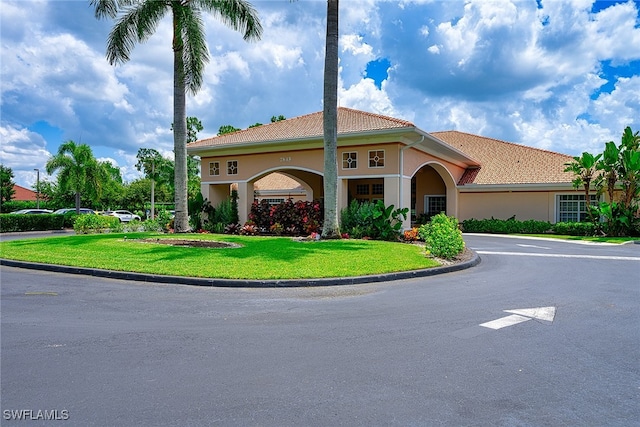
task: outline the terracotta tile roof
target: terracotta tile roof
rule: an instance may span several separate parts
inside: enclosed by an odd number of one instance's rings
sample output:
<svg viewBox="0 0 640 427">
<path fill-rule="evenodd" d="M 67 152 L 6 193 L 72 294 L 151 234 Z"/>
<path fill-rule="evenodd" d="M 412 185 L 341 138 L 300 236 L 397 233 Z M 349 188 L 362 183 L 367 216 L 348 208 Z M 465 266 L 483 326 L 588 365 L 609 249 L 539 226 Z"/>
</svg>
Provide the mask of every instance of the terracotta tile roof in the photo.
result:
<svg viewBox="0 0 640 427">
<path fill-rule="evenodd" d="M 24 201 L 37 201 L 37 196 L 36 192 L 18 185 L 14 184 L 13 188 L 15 192 L 11 200 Z"/>
<path fill-rule="evenodd" d="M 252 144 L 271 141 L 281 141 L 323 137 L 323 112 L 314 113 L 239 131 L 232 133 L 201 140 L 188 144 L 189 148 L 197 147 L 216 146 L 231 144 Z M 338 107 L 338 135 L 395 129 L 416 128 L 412 122 L 343 107 Z"/>
<path fill-rule="evenodd" d="M 480 169 L 468 169 L 457 185 L 478 184 L 519 184 L 540 183 L 544 184 L 557 183 L 570 183 L 573 178 L 572 174 L 564 171 L 566 162 L 573 161 L 571 156 L 490 138 L 456 131 L 432 132 L 435 137 L 467 154 L 472 158 L 478 160 L 482 165 Z"/>
<path fill-rule="evenodd" d="M 287 176 L 280 173 L 274 172 L 258 180 L 254 183 L 254 187 L 256 191 L 265 190 L 303 190 L 303 187 L 295 180 Z"/>
</svg>

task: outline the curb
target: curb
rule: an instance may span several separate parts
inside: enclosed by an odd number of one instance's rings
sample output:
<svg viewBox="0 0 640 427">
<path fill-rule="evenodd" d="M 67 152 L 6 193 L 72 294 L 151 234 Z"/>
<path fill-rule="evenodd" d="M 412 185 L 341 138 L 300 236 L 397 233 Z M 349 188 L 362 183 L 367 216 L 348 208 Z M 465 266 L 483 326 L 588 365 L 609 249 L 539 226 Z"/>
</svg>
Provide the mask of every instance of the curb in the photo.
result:
<svg viewBox="0 0 640 427">
<path fill-rule="evenodd" d="M 235 288 L 275 288 L 350 285 L 383 282 L 426 277 L 464 270 L 478 265 L 481 260 L 477 253 L 473 252 L 471 260 L 456 264 L 433 268 L 376 275 L 338 278 L 304 279 L 269 280 L 253 280 L 215 279 L 149 274 L 86 268 L 0 259 L 0 265 L 5 266 L 61 273 L 83 275 L 105 278 L 146 282 L 200 286 Z"/>
</svg>

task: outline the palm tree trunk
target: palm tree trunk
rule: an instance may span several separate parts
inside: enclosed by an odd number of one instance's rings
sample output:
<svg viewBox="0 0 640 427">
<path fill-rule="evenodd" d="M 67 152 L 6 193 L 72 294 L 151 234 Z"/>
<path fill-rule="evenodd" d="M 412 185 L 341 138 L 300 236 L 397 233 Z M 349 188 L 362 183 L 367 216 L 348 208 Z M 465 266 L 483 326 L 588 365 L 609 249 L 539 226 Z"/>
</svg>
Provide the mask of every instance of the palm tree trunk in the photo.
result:
<svg viewBox="0 0 640 427">
<path fill-rule="evenodd" d="M 337 180 L 337 127 L 338 53 L 338 0 L 327 0 L 327 21 L 324 78 L 324 106 L 323 117 L 324 139 L 324 221 L 322 237 L 327 238 L 340 238 L 338 219 Z"/>
<path fill-rule="evenodd" d="M 173 123 L 174 139 L 175 173 L 174 181 L 175 187 L 175 207 L 174 230 L 177 233 L 184 233 L 189 232 L 187 198 L 187 152 L 186 148 L 187 138 L 186 115 L 186 92 L 183 74 L 184 68 L 182 54 L 183 46 L 182 42 L 179 38 L 179 29 L 177 26 L 176 16 L 174 15 L 174 113 Z"/>
</svg>

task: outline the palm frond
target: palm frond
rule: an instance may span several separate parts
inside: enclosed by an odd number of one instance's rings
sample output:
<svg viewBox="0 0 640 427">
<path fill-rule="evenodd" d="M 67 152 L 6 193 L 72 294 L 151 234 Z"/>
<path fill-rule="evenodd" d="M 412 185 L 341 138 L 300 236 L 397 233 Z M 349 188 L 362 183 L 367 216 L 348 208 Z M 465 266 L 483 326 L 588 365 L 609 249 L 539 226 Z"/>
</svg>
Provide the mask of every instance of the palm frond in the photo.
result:
<svg viewBox="0 0 640 427">
<path fill-rule="evenodd" d="M 243 39 L 247 41 L 256 41 L 260 39 L 262 35 L 263 29 L 258 17 L 258 13 L 250 2 L 243 0 L 191 0 L 191 5 L 217 16 L 226 26 L 243 33 Z"/>
<path fill-rule="evenodd" d="M 110 64 L 123 63 L 127 62 L 130 58 L 130 53 L 138 42 L 143 42 L 153 35 L 159 23 L 169 10 L 167 3 L 160 1 L 147 0 L 142 2 L 133 2 L 130 7 L 123 10 L 123 14 L 118 20 L 112 29 L 109 35 L 107 45 L 107 58 Z"/>
<path fill-rule="evenodd" d="M 203 81 L 204 71 L 205 64 L 209 62 L 209 52 L 208 52 L 203 20 L 198 10 L 194 8 L 183 8 L 183 12 L 180 17 L 181 21 L 179 25 L 181 32 L 182 41 L 183 75 L 185 86 L 191 94 L 195 95 L 202 85 Z"/>
</svg>

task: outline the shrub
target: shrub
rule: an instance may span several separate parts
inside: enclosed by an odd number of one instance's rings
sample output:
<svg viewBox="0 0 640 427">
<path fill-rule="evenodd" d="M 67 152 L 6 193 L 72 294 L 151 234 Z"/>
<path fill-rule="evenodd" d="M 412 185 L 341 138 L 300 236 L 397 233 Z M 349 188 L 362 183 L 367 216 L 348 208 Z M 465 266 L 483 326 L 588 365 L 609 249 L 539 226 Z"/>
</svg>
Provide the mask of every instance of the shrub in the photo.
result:
<svg viewBox="0 0 640 427">
<path fill-rule="evenodd" d="M 564 235 L 579 236 L 592 236 L 596 233 L 596 228 L 594 224 L 589 222 L 559 222 L 554 224 L 552 230 L 554 234 Z"/>
<path fill-rule="evenodd" d="M 62 229 L 64 224 L 64 218 L 62 215 L 44 214 L 0 214 L 0 232 L 12 232 L 33 231 L 56 230 Z"/>
<path fill-rule="evenodd" d="M 260 232 L 276 232 L 282 229 L 281 233 L 293 235 L 308 235 L 314 232 L 319 232 L 322 226 L 323 216 L 322 208 L 319 202 L 315 201 L 314 202 L 300 201 L 294 202 L 291 198 L 277 205 L 270 205 L 265 199 L 259 202 L 255 201 L 252 206 L 249 216 L 249 220 L 257 227 Z M 276 224 L 280 225 L 272 229 Z"/>
<path fill-rule="evenodd" d="M 464 250 L 465 245 L 461 232 L 458 227 L 458 220 L 454 217 L 449 217 L 442 213 L 432 217 L 429 224 L 422 225 L 419 229 L 420 237 L 425 240 L 427 250 L 434 256 L 447 259 L 453 259 Z"/>
<path fill-rule="evenodd" d="M 470 219 L 462 221 L 462 228 L 464 232 L 475 233 L 510 234 L 540 234 L 548 232 L 553 228 L 551 223 L 544 221 L 528 220 L 522 221 L 516 220 L 515 217 L 505 220 L 492 218 L 490 219 L 479 220 L 475 219 Z"/>
<path fill-rule="evenodd" d="M 123 227 L 119 219 L 115 217 L 99 215 L 79 215 L 74 224 L 74 230 L 79 234 L 99 233 L 108 232 L 114 232 L 121 231 Z"/>
</svg>

